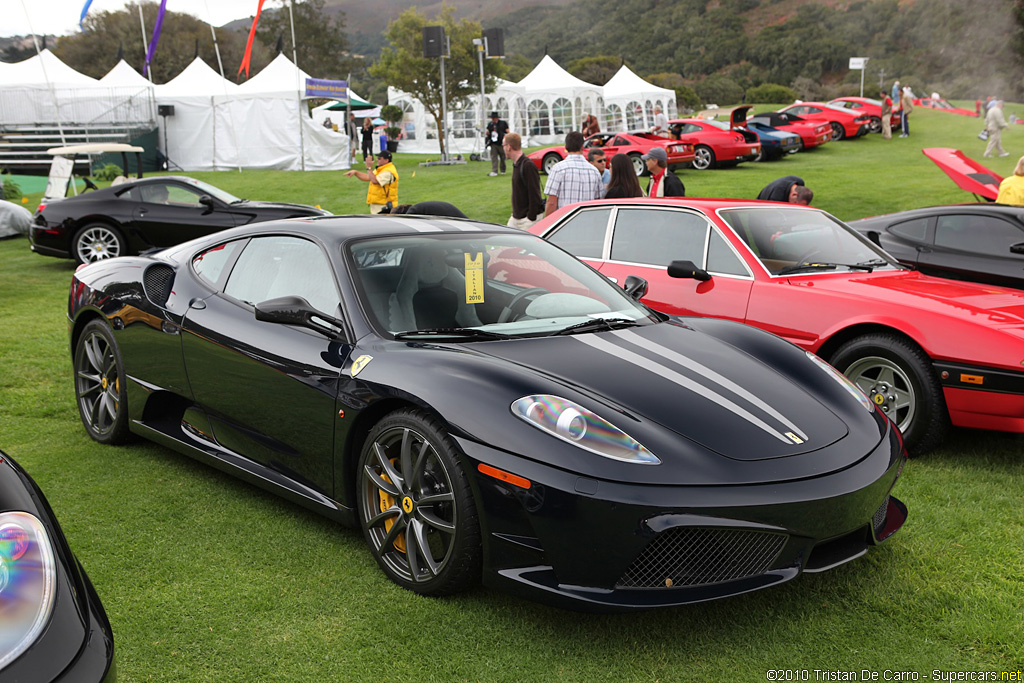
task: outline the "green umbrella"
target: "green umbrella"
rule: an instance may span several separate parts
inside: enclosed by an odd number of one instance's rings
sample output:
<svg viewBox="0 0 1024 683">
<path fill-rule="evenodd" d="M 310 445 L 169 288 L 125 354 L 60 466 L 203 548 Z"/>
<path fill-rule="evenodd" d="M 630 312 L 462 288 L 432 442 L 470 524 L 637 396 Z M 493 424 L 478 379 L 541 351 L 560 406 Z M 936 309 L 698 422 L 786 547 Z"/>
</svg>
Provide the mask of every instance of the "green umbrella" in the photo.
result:
<svg viewBox="0 0 1024 683">
<path fill-rule="evenodd" d="M 339 101 L 327 107 L 327 110 L 343 110 L 348 109 L 355 111 L 378 108 L 376 107 L 380 106 L 367 102 L 350 92 L 349 103 L 343 101 Z"/>
</svg>

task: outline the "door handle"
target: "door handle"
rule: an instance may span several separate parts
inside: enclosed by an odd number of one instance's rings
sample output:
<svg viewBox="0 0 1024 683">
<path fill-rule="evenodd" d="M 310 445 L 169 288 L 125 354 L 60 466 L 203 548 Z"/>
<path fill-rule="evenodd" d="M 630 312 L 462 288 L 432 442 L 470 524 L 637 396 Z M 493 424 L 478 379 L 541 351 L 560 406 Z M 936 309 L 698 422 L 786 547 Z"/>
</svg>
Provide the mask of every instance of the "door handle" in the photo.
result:
<svg viewBox="0 0 1024 683">
<path fill-rule="evenodd" d="M 137 213 L 141 216 L 143 216 L 148 213 L 148 210 L 144 208 L 139 208 Z"/>
<path fill-rule="evenodd" d="M 197 298 L 193 298 L 189 303 L 189 308 L 196 310 L 204 310 L 207 306 L 205 301 L 201 299 Z"/>
</svg>

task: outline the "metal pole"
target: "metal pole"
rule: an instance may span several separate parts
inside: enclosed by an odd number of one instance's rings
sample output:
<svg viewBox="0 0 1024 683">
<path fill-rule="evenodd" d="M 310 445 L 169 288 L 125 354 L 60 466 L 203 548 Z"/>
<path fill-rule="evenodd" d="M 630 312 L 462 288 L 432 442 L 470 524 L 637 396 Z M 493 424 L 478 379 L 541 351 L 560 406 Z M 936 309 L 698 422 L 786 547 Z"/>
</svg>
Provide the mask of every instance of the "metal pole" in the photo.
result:
<svg viewBox="0 0 1024 683">
<path fill-rule="evenodd" d="M 480 75 L 480 100 L 479 105 L 480 109 L 481 131 L 485 131 L 486 127 L 485 98 L 485 84 L 483 60 L 486 49 L 486 38 L 476 39 L 474 41 L 478 48 L 479 65 Z M 485 149 L 490 150 L 489 140 L 485 142 Z"/>
<path fill-rule="evenodd" d="M 61 139 L 62 146 L 67 146 L 63 128 L 61 121 L 61 116 L 59 106 L 54 87 L 48 76 L 44 62 L 41 57 L 41 48 L 30 19 L 24 0 L 22 0 L 21 4 L 32 35 L 34 46 L 38 56 L 46 84 L 51 96 L 53 103 L 58 131 Z M 75 194 L 77 195 L 77 189 L 74 182 L 74 169 L 72 164 L 72 173 L 71 184 Z"/>
<path fill-rule="evenodd" d="M 861 73 L 860 97 L 863 98 L 864 94 L 864 76 L 866 69 L 866 67 L 862 67 L 861 71 Z"/>
<path fill-rule="evenodd" d="M 448 150 L 447 126 L 446 115 L 447 110 L 446 99 L 445 68 L 445 56 L 443 52 L 440 59 L 442 100 L 442 108 L 441 125 L 442 129 L 440 132 L 443 148 L 443 152 L 441 156 L 441 160 L 446 163 L 449 159 Z"/>
<path fill-rule="evenodd" d="M 297 87 L 296 91 L 298 108 L 299 122 L 301 171 L 305 171 L 304 137 L 303 126 L 303 107 L 301 94 L 302 90 L 299 80 L 299 68 L 297 62 L 297 52 L 295 36 L 293 10 L 294 0 L 289 1 L 289 14 L 291 26 L 291 34 L 293 45 L 293 61 L 295 68 Z"/>
<path fill-rule="evenodd" d="M 138 7 L 141 31 L 144 47 L 143 54 L 144 56 L 148 54 L 148 44 L 142 9 L 142 5 L 141 0 L 139 0 Z M 152 75 L 152 68 L 145 69 L 147 77 L 151 83 L 153 82 Z"/>
<path fill-rule="evenodd" d="M 216 35 L 212 21 L 210 23 L 211 33 L 216 55 L 220 72 L 222 78 L 226 78 L 224 71 Z M 209 5 L 205 3 L 208 16 L 210 16 Z"/>
</svg>

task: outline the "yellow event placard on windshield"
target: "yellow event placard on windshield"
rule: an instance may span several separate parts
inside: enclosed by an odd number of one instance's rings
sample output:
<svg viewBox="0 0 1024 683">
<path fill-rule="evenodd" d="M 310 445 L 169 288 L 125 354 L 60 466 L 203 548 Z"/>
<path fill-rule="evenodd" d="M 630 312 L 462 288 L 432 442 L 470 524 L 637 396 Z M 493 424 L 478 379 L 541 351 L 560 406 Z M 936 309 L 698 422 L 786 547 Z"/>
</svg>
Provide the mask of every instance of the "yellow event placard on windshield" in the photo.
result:
<svg viewBox="0 0 1024 683">
<path fill-rule="evenodd" d="M 483 263 L 483 253 L 478 253 L 474 255 L 464 253 L 465 263 L 466 304 L 484 303 L 484 286 Z"/>
</svg>

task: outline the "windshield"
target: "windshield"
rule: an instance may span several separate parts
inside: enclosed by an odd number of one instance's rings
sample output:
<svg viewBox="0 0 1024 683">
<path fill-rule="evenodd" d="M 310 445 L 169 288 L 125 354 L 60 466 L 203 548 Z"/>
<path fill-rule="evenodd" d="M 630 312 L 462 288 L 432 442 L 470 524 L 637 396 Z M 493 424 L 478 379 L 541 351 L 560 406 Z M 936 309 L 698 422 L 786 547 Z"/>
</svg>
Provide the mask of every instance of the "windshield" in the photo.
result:
<svg viewBox="0 0 1024 683">
<path fill-rule="evenodd" d="M 228 192 L 202 181 L 191 178 L 180 177 L 180 180 L 198 189 L 201 193 L 210 195 L 215 198 L 227 204 L 238 202 L 242 200 Z"/>
<path fill-rule="evenodd" d="M 774 275 L 825 270 L 872 270 L 878 268 L 898 268 L 895 262 L 882 251 L 843 223 L 822 211 L 794 208 L 780 207 L 729 209 L 719 212 L 722 218 L 750 248 L 769 272 Z"/>
<path fill-rule="evenodd" d="M 378 238 L 357 241 L 349 246 L 350 267 L 364 309 L 378 330 L 405 338 L 430 335 L 472 340 L 518 336 L 542 336 L 560 333 L 572 326 L 596 321 L 594 329 L 654 322 L 656 318 L 612 283 L 575 258 L 547 242 L 528 234 L 471 234 L 462 233 Z M 568 333 L 591 331 L 585 324 Z"/>
</svg>

